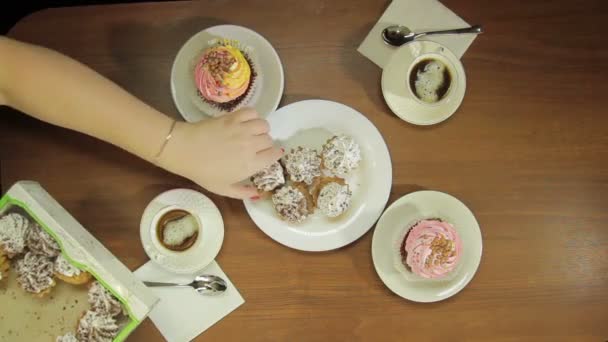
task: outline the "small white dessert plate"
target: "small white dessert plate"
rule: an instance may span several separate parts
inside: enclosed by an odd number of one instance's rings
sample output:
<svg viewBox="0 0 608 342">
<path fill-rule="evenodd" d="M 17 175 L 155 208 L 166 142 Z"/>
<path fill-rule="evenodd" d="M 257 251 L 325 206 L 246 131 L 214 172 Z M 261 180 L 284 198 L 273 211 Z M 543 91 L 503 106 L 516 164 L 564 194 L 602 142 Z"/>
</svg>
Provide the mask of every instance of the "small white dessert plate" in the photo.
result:
<svg viewBox="0 0 608 342">
<path fill-rule="evenodd" d="M 284 73 L 280 58 L 270 43 L 261 35 L 247 28 L 233 25 L 221 25 L 208 28 L 191 37 L 180 49 L 174 61 L 171 72 L 171 91 L 174 102 L 178 110 L 187 122 L 194 122 L 220 114 L 220 110 L 204 102 L 198 95 L 194 79 L 194 70 L 201 53 L 215 41 L 225 39 L 236 40 L 245 51 L 252 62 L 257 75 L 255 80 L 253 92 L 243 105 L 255 108 L 264 117 L 276 110 L 282 97 L 284 86 Z"/>
<path fill-rule="evenodd" d="M 418 302 L 434 302 L 446 299 L 456 294 L 468 284 L 476 272 L 480 263 L 482 252 L 482 238 L 479 226 L 473 214 L 461 201 L 450 195 L 435 191 L 418 191 L 404 196 L 392 204 L 384 213 L 377 223 L 372 242 L 372 257 L 375 268 L 380 278 L 389 289 L 403 298 Z M 396 237 L 410 225 L 421 219 L 427 218 L 439 218 L 452 224 L 461 238 L 463 248 L 459 266 L 454 270 L 455 274 L 451 274 L 444 279 L 424 279 L 413 274 L 410 278 L 400 272 L 394 263 L 399 262 L 398 248 L 395 243 Z"/>
<path fill-rule="evenodd" d="M 461 62 L 448 48 L 435 42 L 422 40 L 409 43 L 400 48 L 393 54 L 383 70 L 381 84 L 383 95 L 387 104 L 392 111 L 403 120 L 416 125 L 431 125 L 439 123 L 447 119 L 458 109 L 464 98 L 466 87 L 466 76 Z M 439 101 L 435 103 L 427 103 L 419 99 L 411 89 L 409 75 L 414 66 L 424 59 L 436 59 L 446 65 L 451 76 L 451 84 L 445 96 Z"/>
<path fill-rule="evenodd" d="M 359 167 L 345 177 L 352 191 L 353 195 L 350 207 L 341 217 L 333 219 L 323 216 L 318 210 L 301 224 L 291 224 L 280 219 L 275 210 L 271 198 L 255 201 L 244 201 L 247 212 L 258 227 L 274 240 L 286 246 L 303 251 L 324 251 L 336 249 L 354 242 L 372 227 L 382 212 L 388 200 L 392 182 L 392 166 L 388 149 L 379 131 L 364 115 L 349 107 L 339 103 L 322 100 L 307 100 L 288 105 L 271 114 L 268 118 L 271 128 L 270 134 L 277 144 L 288 150 L 300 146 L 314 148 L 320 151 L 323 144 L 334 135 L 343 134 L 351 136 L 360 145 L 362 157 Z"/>
<path fill-rule="evenodd" d="M 152 261 L 171 272 L 181 274 L 192 274 L 201 270 L 214 260 L 221 248 L 224 236 L 224 224 L 219 210 L 209 198 L 198 192 L 188 189 L 173 189 L 160 194 L 150 202 L 144 211 L 140 224 L 140 236 L 145 251 Z M 161 215 L 172 209 L 182 209 L 193 215 L 199 223 L 199 234 L 196 242 L 187 250 L 180 252 L 172 251 L 162 246 L 157 237 L 156 224 Z"/>
</svg>

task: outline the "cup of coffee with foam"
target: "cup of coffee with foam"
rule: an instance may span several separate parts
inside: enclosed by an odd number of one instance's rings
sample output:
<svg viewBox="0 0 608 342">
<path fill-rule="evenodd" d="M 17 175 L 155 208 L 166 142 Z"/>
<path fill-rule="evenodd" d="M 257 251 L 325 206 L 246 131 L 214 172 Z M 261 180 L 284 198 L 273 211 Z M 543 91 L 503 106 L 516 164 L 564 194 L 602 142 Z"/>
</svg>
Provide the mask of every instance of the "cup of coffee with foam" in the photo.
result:
<svg viewBox="0 0 608 342">
<path fill-rule="evenodd" d="M 440 105 L 448 99 L 457 83 L 456 80 L 457 75 L 454 67 L 450 61 L 444 56 L 438 53 L 426 53 L 417 57 L 410 66 L 408 73 L 408 88 L 413 98 L 422 104 L 435 106 Z"/>
<path fill-rule="evenodd" d="M 183 208 L 173 205 L 164 208 L 157 213 L 153 219 L 151 225 L 153 240 L 159 249 L 176 253 L 182 253 L 187 251 L 199 244 L 202 237 L 202 225 L 199 218 L 194 214 Z"/>
</svg>

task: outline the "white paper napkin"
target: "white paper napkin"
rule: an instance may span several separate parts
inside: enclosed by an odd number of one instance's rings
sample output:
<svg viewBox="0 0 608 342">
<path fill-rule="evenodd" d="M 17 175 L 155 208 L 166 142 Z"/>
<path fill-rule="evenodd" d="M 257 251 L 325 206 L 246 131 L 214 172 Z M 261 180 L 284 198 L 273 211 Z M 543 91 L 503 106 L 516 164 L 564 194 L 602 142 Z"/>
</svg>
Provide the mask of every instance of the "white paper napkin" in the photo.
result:
<svg viewBox="0 0 608 342">
<path fill-rule="evenodd" d="M 438 1 L 434 0 L 394 0 L 389 6 L 359 47 L 358 51 L 379 66 L 383 68 L 396 48 L 385 44 L 381 37 L 382 30 L 391 25 L 405 25 L 413 31 L 418 32 L 468 27 L 470 25 Z M 426 40 L 431 40 L 446 46 L 460 59 L 477 36 L 472 34 L 462 34 L 460 35 L 440 35 L 420 38 Z"/>
<path fill-rule="evenodd" d="M 213 274 L 221 277 L 229 284 L 226 292 L 217 296 L 201 296 L 191 289 L 187 288 L 152 288 L 153 292 L 160 298 L 160 302 L 155 306 L 149 316 L 166 340 L 170 342 L 189 342 L 245 302 L 234 285 L 215 261 L 195 275 L 177 275 L 167 271 L 150 261 L 135 271 L 136 277 L 143 281 L 172 282 L 189 282 L 198 274 Z"/>
</svg>

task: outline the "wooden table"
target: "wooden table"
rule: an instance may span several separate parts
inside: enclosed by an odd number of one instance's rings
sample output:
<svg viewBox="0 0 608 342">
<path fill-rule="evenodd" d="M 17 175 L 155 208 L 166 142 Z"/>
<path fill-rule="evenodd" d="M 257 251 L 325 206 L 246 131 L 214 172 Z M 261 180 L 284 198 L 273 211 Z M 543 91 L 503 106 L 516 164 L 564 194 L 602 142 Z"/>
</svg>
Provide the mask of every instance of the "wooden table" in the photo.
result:
<svg viewBox="0 0 608 342">
<path fill-rule="evenodd" d="M 523 340 L 604 341 L 608 340 L 608 168 L 608 114 L 605 98 L 608 93 L 608 48 L 605 44 L 608 7 L 606 1 L 517 1 L 443 0 L 444 4 L 472 23 L 484 23 L 487 33 L 478 38 L 463 58 L 468 80 L 467 96 L 454 118 L 433 127 L 417 127 L 399 120 L 384 103 L 379 86 L 381 70 L 355 50 L 384 10 L 389 1 L 344 0 L 222 1 L 161 3 L 55 9 L 38 12 L 22 20 L 9 35 L 54 48 L 84 62 L 159 109 L 177 117 L 169 89 L 170 66 L 179 47 L 188 37 L 208 26 L 227 22 L 250 27 L 270 39 L 284 63 L 286 82 L 282 106 L 302 99 L 321 98 L 345 103 L 364 113 L 381 130 L 393 157 L 393 186 L 389 204 L 405 194 L 425 188 L 450 192 L 473 208 L 482 228 L 485 250 L 478 273 L 462 293 L 436 304 L 414 304 L 392 294 L 377 277 L 370 255 L 372 230 L 354 244 L 333 252 L 312 254 L 290 250 L 272 241 L 251 222 L 241 202 L 210 195 L 221 211 L 226 225 L 225 243 L 218 260 L 245 298 L 247 303 L 203 334 L 200 341 L 312 341 Z M 23 115 L 3 110 L 0 129 L 1 181 L 4 190 L 20 178 L 38 181 L 131 270 L 148 261 L 139 241 L 138 225 L 143 209 L 154 196 L 167 189 L 196 186 L 89 137 L 40 123 Z M 162 341 L 162 337 L 149 320 L 132 335 L 131 341 Z"/>
</svg>

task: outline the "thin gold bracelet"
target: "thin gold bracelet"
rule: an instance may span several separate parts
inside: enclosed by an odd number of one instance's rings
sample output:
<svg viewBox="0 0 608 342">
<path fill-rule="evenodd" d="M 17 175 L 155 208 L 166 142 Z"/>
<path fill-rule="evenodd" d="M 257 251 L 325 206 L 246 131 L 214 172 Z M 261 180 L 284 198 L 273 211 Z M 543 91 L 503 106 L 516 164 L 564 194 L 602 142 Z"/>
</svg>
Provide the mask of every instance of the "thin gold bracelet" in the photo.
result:
<svg viewBox="0 0 608 342">
<path fill-rule="evenodd" d="M 172 136 L 174 130 L 176 126 L 177 122 L 176 120 L 173 120 L 168 133 L 165 138 L 160 148 L 158 153 L 154 156 L 154 164 L 158 164 L 159 159 L 168 143 Z"/>
</svg>

